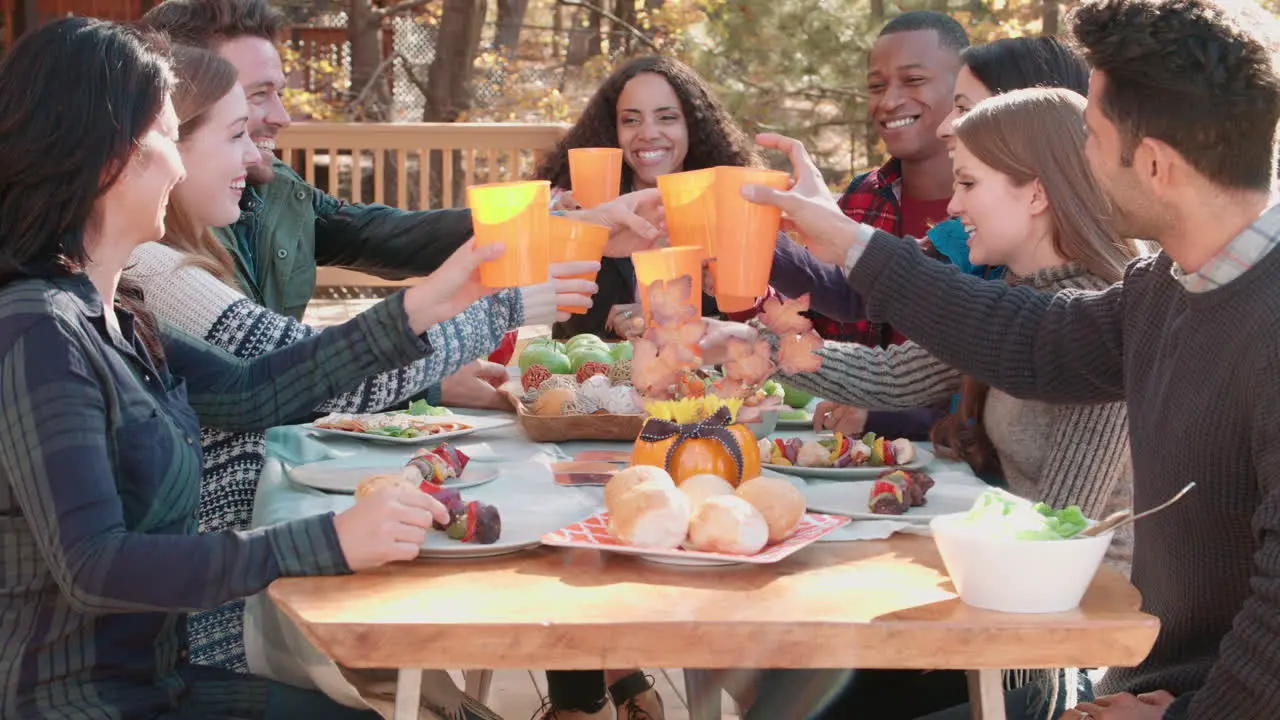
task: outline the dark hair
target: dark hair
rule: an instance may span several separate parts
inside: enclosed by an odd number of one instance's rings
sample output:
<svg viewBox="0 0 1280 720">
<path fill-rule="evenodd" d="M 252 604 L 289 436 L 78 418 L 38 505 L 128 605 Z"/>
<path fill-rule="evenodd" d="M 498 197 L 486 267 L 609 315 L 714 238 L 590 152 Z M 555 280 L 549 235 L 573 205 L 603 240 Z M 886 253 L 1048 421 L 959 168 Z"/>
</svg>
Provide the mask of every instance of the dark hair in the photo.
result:
<svg viewBox="0 0 1280 720">
<path fill-rule="evenodd" d="M 1263 37 L 1261 28 L 1273 27 L 1273 21 L 1260 11 L 1245 17 L 1229 15 L 1222 7 L 1207 0 L 1089 0 L 1071 11 L 1071 32 L 1091 66 L 1105 75 L 1106 82 L 1101 97 L 1095 99 L 1104 115 L 1117 126 L 1122 138 L 1121 163 L 1132 166 L 1135 148 L 1144 136 L 1164 142 L 1177 151 L 1195 169 L 1217 185 L 1235 189 L 1268 190 L 1274 178 L 1276 129 L 1280 116 L 1280 82 L 1271 55 L 1272 37 Z"/>
<path fill-rule="evenodd" d="M 916 31 L 931 30 L 935 32 L 941 45 L 946 48 L 959 52 L 970 46 L 970 40 L 965 29 L 960 23 L 950 16 L 939 12 L 921 10 L 902 13 L 886 23 L 879 33 L 878 37 L 899 33 Z"/>
<path fill-rule="evenodd" d="M 1038 87 L 1057 87 L 1069 89 L 1083 96 L 1088 95 L 1089 69 L 1083 58 L 1071 48 L 1055 37 L 1019 37 L 1001 39 L 985 44 L 966 48 L 961 54 L 962 62 L 986 88 L 994 94 L 1000 94 L 1020 89 Z"/>
<path fill-rule="evenodd" d="M 266 0 L 166 0 L 146 13 L 140 22 L 142 26 L 165 33 L 176 43 L 214 50 L 221 41 L 245 36 L 262 38 L 274 42 L 280 38 L 286 26 L 286 19 L 283 13 L 269 5 Z"/>
<path fill-rule="evenodd" d="M 160 113 L 173 85 L 169 66 L 155 41 L 128 27 L 96 19 L 73 17 L 50 23 L 20 38 L 0 63 L 0 156 L 6 166 L 0 174 L 0 282 L 22 277 L 43 277 L 82 272 L 89 260 L 84 237 L 100 198 L 117 182 Z M 139 333 L 159 359 L 149 319 L 138 306 L 129 308 L 140 316 Z M 122 287 L 123 298 L 136 299 Z"/>
<path fill-rule="evenodd" d="M 237 69 L 231 64 L 213 51 L 187 46 L 176 46 L 173 51 L 173 70 L 178 80 L 173 96 L 174 108 L 179 120 L 179 142 L 187 139 L 205 124 L 210 109 L 235 88 L 238 77 Z M 170 195 L 169 207 L 166 216 L 166 232 L 161 242 L 182 252 L 190 264 L 208 272 L 227 284 L 235 286 L 234 263 L 228 251 L 213 235 L 208 227 L 197 225 L 174 193 Z"/>
<path fill-rule="evenodd" d="M 651 73 L 662 76 L 670 85 L 679 99 L 688 129 L 688 149 L 683 168 L 687 171 L 718 166 L 759 166 L 761 162 L 755 146 L 712 93 L 705 81 L 687 65 L 669 57 L 649 56 L 631 60 L 613 73 L 592 96 L 579 119 L 536 172 L 536 178 L 550 181 L 553 187 L 571 188 L 567 150 L 582 147 L 618 147 L 616 108 L 618 99 L 627 83 L 640 74 Z M 630 188 L 633 174 L 631 168 L 624 163 L 622 173 L 622 189 Z"/>
</svg>

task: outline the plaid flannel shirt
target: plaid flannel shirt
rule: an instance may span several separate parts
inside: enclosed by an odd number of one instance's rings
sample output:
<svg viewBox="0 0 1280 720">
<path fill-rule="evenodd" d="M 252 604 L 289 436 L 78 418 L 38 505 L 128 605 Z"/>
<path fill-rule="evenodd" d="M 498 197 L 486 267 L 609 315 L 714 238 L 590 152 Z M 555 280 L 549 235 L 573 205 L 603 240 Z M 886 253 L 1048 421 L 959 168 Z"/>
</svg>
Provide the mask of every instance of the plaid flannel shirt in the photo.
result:
<svg viewBox="0 0 1280 720">
<path fill-rule="evenodd" d="M 855 177 L 839 200 L 838 205 L 849 218 L 900 237 L 902 233 L 901 205 L 900 198 L 902 181 L 901 162 L 894 158 L 879 168 Z M 815 313 L 810 313 L 816 330 L 826 339 L 858 343 L 872 347 L 882 347 L 903 342 L 907 339 L 887 325 L 864 320 L 852 323 L 840 322 Z"/>
</svg>

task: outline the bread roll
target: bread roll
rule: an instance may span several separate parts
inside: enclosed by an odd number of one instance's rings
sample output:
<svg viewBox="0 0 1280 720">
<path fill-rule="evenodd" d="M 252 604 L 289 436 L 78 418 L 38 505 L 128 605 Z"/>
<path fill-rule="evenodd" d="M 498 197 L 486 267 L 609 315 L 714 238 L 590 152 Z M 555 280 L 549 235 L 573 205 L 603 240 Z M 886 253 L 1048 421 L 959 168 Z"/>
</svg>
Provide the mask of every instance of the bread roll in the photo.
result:
<svg viewBox="0 0 1280 720">
<path fill-rule="evenodd" d="M 656 481 L 643 482 L 630 489 L 616 504 L 616 508 L 610 511 L 609 522 L 609 533 L 616 539 L 628 545 L 668 549 L 679 547 L 684 541 L 688 533 L 690 519 L 687 500 L 683 494 L 671 484 Z"/>
<path fill-rule="evenodd" d="M 751 555 L 760 551 L 768 542 L 769 528 L 761 514 L 747 501 L 734 495 L 723 495 L 709 498 L 702 503 L 694 513 L 689 524 L 689 539 L 692 546 L 699 550 L 739 555 Z"/>
<path fill-rule="evenodd" d="M 605 489 L 605 506 L 612 513 L 619 499 L 641 482 L 654 481 L 674 487 L 674 482 L 669 474 L 660 467 L 639 465 L 627 468 L 615 474 L 608 482 Z"/>
<path fill-rule="evenodd" d="M 792 483 L 780 478 L 761 476 L 743 483 L 736 491 L 737 496 L 747 501 L 762 515 L 768 526 L 769 532 L 768 543 L 778 543 L 793 533 L 799 524 L 804 514 L 806 504 L 803 495 Z"/>
<path fill-rule="evenodd" d="M 733 486 L 727 481 L 719 476 L 710 474 L 700 474 L 688 478 L 678 486 L 688 499 L 691 513 L 696 511 L 697 507 L 708 498 L 721 495 L 731 495 L 735 492 Z"/>
<path fill-rule="evenodd" d="M 410 489 L 417 489 L 414 485 L 406 480 L 403 476 L 398 474 L 383 474 L 370 476 L 361 482 L 357 487 L 354 494 L 355 498 L 359 500 L 375 492 L 386 489 L 398 487 Z"/>
</svg>

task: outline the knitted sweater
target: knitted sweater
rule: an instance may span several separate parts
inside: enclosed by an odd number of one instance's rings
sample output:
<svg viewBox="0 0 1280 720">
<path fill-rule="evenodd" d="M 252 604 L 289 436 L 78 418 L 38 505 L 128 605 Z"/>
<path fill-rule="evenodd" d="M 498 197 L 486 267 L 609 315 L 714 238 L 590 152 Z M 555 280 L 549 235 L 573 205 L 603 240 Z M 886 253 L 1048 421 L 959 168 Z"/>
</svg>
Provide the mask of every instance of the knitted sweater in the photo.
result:
<svg viewBox="0 0 1280 720">
<path fill-rule="evenodd" d="M 263 308 L 203 270 L 190 265 L 181 253 L 158 243 L 147 243 L 135 250 L 125 276 L 142 288 L 148 309 L 160 319 L 240 358 L 254 357 L 294 343 L 319 331 Z M 373 412 L 396 406 L 475 359 L 484 357 L 495 348 L 506 331 L 528 324 L 553 322 L 555 309 L 554 289 L 548 284 L 532 288 L 502 291 L 475 304 L 456 317 L 431 328 L 427 334 L 433 353 L 402 369 L 368 377 L 359 387 L 320 406 L 316 412 Z M 198 521 L 200 534 L 249 529 L 258 480 L 265 463 L 265 434 L 260 432 L 230 433 L 204 427 L 201 436 L 205 465 Z M 216 610 L 188 616 L 191 662 L 247 672 L 243 641 L 243 601 L 235 601 Z"/>
<path fill-rule="evenodd" d="M 1161 619 L 1161 631 L 1149 656 L 1136 668 L 1112 668 L 1100 686 L 1100 692 L 1167 690 L 1179 697 L 1165 718 L 1258 720 L 1280 718 L 1280 375 L 1274 371 L 1280 361 L 1280 252 L 1271 252 L 1229 284 L 1201 293 L 1190 293 L 1174 278 L 1172 260 L 1164 254 L 1132 262 L 1123 281 L 1102 292 L 1067 291 L 1051 296 L 1023 288 L 982 281 L 933 262 L 891 236 L 875 232 L 865 247 L 851 250 L 850 282 L 866 297 L 871 317 L 888 321 L 943 360 L 1015 396 L 1062 403 L 1127 402 L 1134 473 L 1135 510 L 1142 511 L 1165 501 L 1191 479 L 1200 486 L 1172 507 L 1136 523 L 1132 579 L 1142 595 L 1143 609 Z M 1275 234 L 1279 209 L 1272 208 L 1247 232 Z"/>
<path fill-rule="evenodd" d="M 1123 402 L 1089 405 L 1058 405 L 1017 398 L 992 388 L 986 397 L 984 427 L 997 452 L 1010 491 L 1058 507 L 1079 505 L 1087 516 L 1097 518 L 1132 505 L 1132 472 L 1129 456 L 1127 418 Z M 785 377 L 787 383 L 825 398 L 867 409 L 892 409 L 925 406 L 949 397 L 960 389 L 962 374 L 913 342 L 886 348 L 872 348 L 856 344 L 827 342 L 820 352 L 824 362 L 818 373 Z M 1010 277 L 1010 284 L 1023 284 L 1048 292 L 1068 289 L 1101 290 L 1108 285 L 1077 263 L 1045 269 L 1027 278 Z M 1132 525 L 1119 531 L 1108 553 L 1108 561 L 1127 575 L 1132 554 Z"/>
</svg>

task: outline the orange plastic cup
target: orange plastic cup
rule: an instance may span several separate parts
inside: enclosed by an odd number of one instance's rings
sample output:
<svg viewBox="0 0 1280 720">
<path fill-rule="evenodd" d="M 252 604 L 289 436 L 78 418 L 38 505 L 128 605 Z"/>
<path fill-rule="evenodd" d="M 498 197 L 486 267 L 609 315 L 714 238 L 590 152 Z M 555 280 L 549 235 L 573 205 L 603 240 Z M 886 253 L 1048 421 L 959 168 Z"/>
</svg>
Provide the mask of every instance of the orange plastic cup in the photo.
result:
<svg viewBox="0 0 1280 720">
<path fill-rule="evenodd" d="M 574 261 L 601 261 L 610 233 L 609 227 L 560 216 L 551 216 L 549 220 L 550 238 L 550 258 L 551 264 Z M 573 306 L 559 306 L 558 310 L 575 314 L 585 313 L 590 308 Z M 594 281 L 598 275 L 595 271 L 566 277 Z"/>
<path fill-rule="evenodd" d="M 694 311 L 694 317 L 701 316 L 702 280 L 702 269 L 703 251 L 701 247 L 676 247 L 637 252 L 632 255 L 632 260 L 640 290 L 641 301 L 647 322 L 652 320 L 649 298 L 649 286 L 656 281 L 669 281 L 688 274 L 692 280 L 692 286 L 688 304 Z"/>
<path fill-rule="evenodd" d="M 741 167 L 717 167 L 714 185 L 716 212 L 715 258 L 717 262 L 716 287 L 718 296 L 745 298 L 763 296 L 767 291 L 777 237 L 780 227 L 781 211 L 776 208 L 751 202 L 742 197 L 740 189 L 749 184 L 764 185 L 779 190 L 787 190 L 790 176 L 785 172 Z"/>
<path fill-rule="evenodd" d="M 618 148 L 575 148 L 568 151 L 568 155 L 573 197 L 585 208 L 589 209 L 617 198 L 620 193 L 622 164 L 623 160 L 622 150 Z"/>
<path fill-rule="evenodd" d="M 715 208 L 713 186 L 716 168 L 708 168 L 699 170 L 665 175 L 657 177 L 657 185 L 662 197 L 670 244 L 677 247 L 686 246 L 702 247 L 707 258 L 715 257 Z"/>
<path fill-rule="evenodd" d="M 507 288 L 535 285 L 548 281 L 550 260 L 549 223 L 550 186 L 548 181 L 525 181 L 479 185 L 467 187 L 467 202 L 472 211 L 473 229 L 477 245 L 505 243 L 507 250 L 501 258 L 482 264 L 480 270 L 481 283 L 490 288 Z"/>
</svg>

